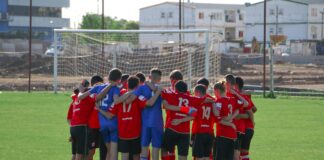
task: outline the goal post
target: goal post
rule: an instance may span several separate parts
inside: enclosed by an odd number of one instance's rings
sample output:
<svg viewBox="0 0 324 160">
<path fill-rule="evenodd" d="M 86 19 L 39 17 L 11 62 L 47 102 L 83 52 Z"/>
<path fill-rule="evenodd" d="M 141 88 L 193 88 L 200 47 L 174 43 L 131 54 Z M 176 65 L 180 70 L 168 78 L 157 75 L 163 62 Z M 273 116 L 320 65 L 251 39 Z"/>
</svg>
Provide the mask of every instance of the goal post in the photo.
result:
<svg viewBox="0 0 324 160">
<path fill-rule="evenodd" d="M 73 88 L 80 80 L 85 78 L 89 79 L 93 75 L 99 75 L 106 77 L 111 68 L 120 68 L 124 74 L 134 74 L 138 71 L 148 75 L 151 68 L 156 67 L 162 70 L 163 74 L 161 83 L 167 85 L 169 79 L 168 77 L 170 72 L 175 69 L 181 70 L 184 76 L 184 79 L 190 87 L 198 78 L 205 77 L 211 79 L 216 78 L 219 68 L 216 61 L 218 61 L 216 53 L 209 48 L 214 45 L 214 41 L 210 39 L 210 35 L 209 30 L 203 29 L 167 30 L 95 30 L 73 29 L 54 29 L 54 44 L 53 84 L 54 92 L 67 90 Z"/>
</svg>

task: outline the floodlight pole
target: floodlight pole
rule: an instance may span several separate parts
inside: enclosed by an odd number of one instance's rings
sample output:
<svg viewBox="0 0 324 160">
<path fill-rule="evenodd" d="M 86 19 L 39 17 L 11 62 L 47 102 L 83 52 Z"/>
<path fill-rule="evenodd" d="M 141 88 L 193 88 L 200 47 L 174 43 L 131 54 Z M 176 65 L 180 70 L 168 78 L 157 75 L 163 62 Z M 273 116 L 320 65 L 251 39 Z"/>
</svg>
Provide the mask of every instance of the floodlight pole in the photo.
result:
<svg viewBox="0 0 324 160">
<path fill-rule="evenodd" d="M 263 40 L 264 38 L 263 45 L 263 97 L 266 97 L 266 90 L 265 92 L 266 88 L 266 25 L 267 21 L 266 17 L 267 11 L 267 2 L 268 1 L 264 0 L 264 35 Z"/>
<path fill-rule="evenodd" d="M 31 60 L 32 44 L 32 0 L 28 1 L 30 2 L 29 9 L 29 62 L 28 77 L 28 93 L 32 92 L 31 91 Z"/>
</svg>

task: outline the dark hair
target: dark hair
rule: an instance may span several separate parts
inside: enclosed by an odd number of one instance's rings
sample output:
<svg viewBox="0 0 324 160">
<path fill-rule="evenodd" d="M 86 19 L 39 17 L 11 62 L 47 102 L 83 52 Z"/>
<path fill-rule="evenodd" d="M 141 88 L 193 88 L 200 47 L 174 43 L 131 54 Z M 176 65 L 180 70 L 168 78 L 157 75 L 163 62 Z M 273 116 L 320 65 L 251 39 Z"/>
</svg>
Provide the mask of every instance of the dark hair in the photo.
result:
<svg viewBox="0 0 324 160">
<path fill-rule="evenodd" d="M 195 86 L 195 91 L 197 91 L 201 93 L 201 95 L 205 95 L 206 93 L 206 86 L 202 84 L 199 84 Z"/>
<path fill-rule="evenodd" d="M 78 95 L 80 91 L 79 90 L 78 88 L 75 88 L 73 91 L 74 94 L 77 95 Z"/>
<path fill-rule="evenodd" d="M 181 93 L 186 93 L 188 89 L 188 87 L 186 83 L 184 81 L 180 80 L 181 81 L 178 81 L 175 85 L 176 90 Z"/>
<path fill-rule="evenodd" d="M 117 81 L 121 79 L 122 74 L 121 70 L 117 68 L 112 68 L 114 69 L 110 70 L 109 74 L 108 78 L 109 77 L 108 79 L 111 81 Z"/>
<path fill-rule="evenodd" d="M 101 82 L 102 83 L 103 82 L 103 78 L 101 76 L 97 75 L 96 75 L 92 77 L 90 81 L 91 85 L 92 86 L 96 84 L 97 83 Z"/>
<path fill-rule="evenodd" d="M 225 91 L 225 89 L 224 82 L 217 82 L 214 86 L 214 90 L 218 90 L 222 93 L 226 92 Z"/>
<path fill-rule="evenodd" d="M 139 78 L 136 76 L 130 76 L 127 81 L 128 81 L 128 88 L 131 89 L 135 89 L 139 84 Z"/>
<path fill-rule="evenodd" d="M 227 74 L 225 77 L 226 82 L 230 83 L 232 85 L 236 84 L 235 83 L 235 77 L 231 74 Z"/>
<path fill-rule="evenodd" d="M 122 74 L 121 78 L 121 82 L 127 81 L 129 77 L 129 75 L 127 74 Z"/>
<path fill-rule="evenodd" d="M 239 90 L 241 91 L 243 89 L 244 85 L 244 80 L 240 77 L 236 77 L 235 80 Z"/>
<path fill-rule="evenodd" d="M 88 88 L 90 84 L 88 80 L 84 79 L 81 81 L 81 84 L 82 86 L 87 88 L 87 86 Z"/>
<path fill-rule="evenodd" d="M 136 73 L 136 77 L 138 77 L 141 83 L 144 83 L 146 79 L 145 75 L 141 72 L 137 72 L 139 73 Z"/>
<path fill-rule="evenodd" d="M 205 86 L 206 87 L 210 86 L 209 85 L 209 80 L 205 78 L 200 78 L 197 82 L 197 84 L 201 84 Z"/>
<path fill-rule="evenodd" d="M 172 80 L 183 80 L 183 76 L 180 70 L 173 70 L 170 74 L 169 78 Z"/>
<path fill-rule="evenodd" d="M 160 76 L 162 76 L 162 71 L 160 69 L 156 68 L 152 68 L 150 72 L 151 75 L 156 74 Z"/>
</svg>

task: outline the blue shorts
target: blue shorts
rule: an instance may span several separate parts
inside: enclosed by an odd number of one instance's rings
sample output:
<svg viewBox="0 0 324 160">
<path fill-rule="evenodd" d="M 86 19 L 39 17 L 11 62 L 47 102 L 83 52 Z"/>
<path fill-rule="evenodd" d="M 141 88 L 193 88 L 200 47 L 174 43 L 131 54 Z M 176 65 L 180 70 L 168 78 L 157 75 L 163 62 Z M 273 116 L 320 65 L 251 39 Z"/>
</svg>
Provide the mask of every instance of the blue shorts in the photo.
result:
<svg viewBox="0 0 324 160">
<path fill-rule="evenodd" d="M 99 113 L 100 127 L 100 132 L 102 136 L 105 143 L 116 142 L 117 144 L 118 140 L 118 134 L 117 123 L 117 119 L 115 118 L 111 119 L 107 119 L 103 116 L 100 114 Z"/>
<path fill-rule="evenodd" d="M 152 146 L 155 148 L 161 148 L 162 144 L 163 132 L 163 127 L 148 127 L 142 126 L 141 143 L 142 147 L 148 147 L 152 141 Z"/>
<path fill-rule="evenodd" d="M 118 140 L 118 131 L 117 129 L 111 130 L 107 128 L 102 128 L 101 127 L 100 132 L 105 143 L 116 142 L 117 144 Z"/>
</svg>

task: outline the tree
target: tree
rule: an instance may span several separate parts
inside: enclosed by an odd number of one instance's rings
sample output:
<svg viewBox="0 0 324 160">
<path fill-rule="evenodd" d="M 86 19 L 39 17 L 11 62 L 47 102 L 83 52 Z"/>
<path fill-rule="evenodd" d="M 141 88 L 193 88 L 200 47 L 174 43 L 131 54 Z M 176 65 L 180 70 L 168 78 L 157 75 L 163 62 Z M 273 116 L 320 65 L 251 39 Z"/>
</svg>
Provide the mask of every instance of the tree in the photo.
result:
<svg viewBox="0 0 324 160">
<path fill-rule="evenodd" d="M 139 29 L 139 25 L 137 21 L 128 21 L 124 19 L 119 19 L 116 17 L 113 18 L 109 16 L 106 16 L 105 19 L 105 27 L 104 29 L 123 30 L 135 30 Z M 85 15 L 84 15 L 82 19 L 82 23 L 80 24 L 80 28 L 83 29 L 101 29 L 101 24 L 102 20 L 101 19 L 101 15 L 93 14 L 89 13 Z"/>
</svg>

